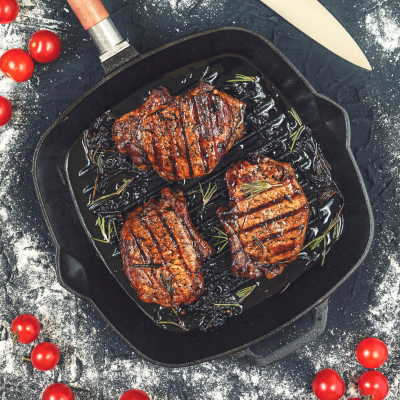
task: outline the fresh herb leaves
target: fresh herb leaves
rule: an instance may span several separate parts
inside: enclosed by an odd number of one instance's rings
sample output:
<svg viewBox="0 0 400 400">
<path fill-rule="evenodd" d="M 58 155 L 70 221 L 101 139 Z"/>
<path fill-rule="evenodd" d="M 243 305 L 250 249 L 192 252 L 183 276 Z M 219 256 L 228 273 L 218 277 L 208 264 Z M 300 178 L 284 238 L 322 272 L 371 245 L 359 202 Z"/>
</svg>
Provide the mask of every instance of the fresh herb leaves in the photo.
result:
<svg viewBox="0 0 400 400">
<path fill-rule="evenodd" d="M 217 227 L 213 227 L 222 235 L 211 236 L 214 238 L 223 239 L 213 245 L 216 246 L 220 244 L 223 244 L 217 252 L 218 255 L 227 245 L 228 243 L 228 238 L 227 234 L 218 228 Z"/>
<path fill-rule="evenodd" d="M 292 138 L 292 143 L 290 151 L 290 153 L 292 153 L 294 146 L 301 132 L 303 131 L 304 127 L 300 119 L 300 118 L 294 110 L 293 107 L 290 111 L 289 109 L 289 114 L 291 114 L 296 121 L 298 125 L 298 129 L 290 135 L 290 138 Z"/>
<path fill-rule="evenodd" d="M 161 325 L 166 324 L 173 325 L 182 329 L 186 331 L 188 331 L 188 329 L 182 325 L 174 322 L 172 321 L 159 321 L 156 323 Z"/>
<path fill-rule="evenodd" d="M 177 318 L 178 319 L 178 323 L 171 321 L 159 321 L 156 323 L 161 325 L 166 324 L 173 325 L 182 329 L 186 331 L 188 331 L 188 330 L 184 325 L 181 320 L 176 310 L 172 309 L 172 310 Z"/>
<path fill-rule="evenodd" d="M 323 266 L 325 261 L 326 253 L 327 240 L 326 239 L 329 232 L 334 228 L 333 237 L 334 238 L 339 237 L 339 233 L 340 215 L 344 205 L 343 205 L 340 210 L 338 214 L 331 223 L 328 228 L 324 231 L 322 235 L 314 239 L 302 248 L 302 250 L 307 249 L 305 248 L 310 247 L 311 250 L 315 250 L 322 241 L 324 245 L 323 256 L 321 266 Z"/>
<path fill-rule="evenodd" d="M 122 194 L 127 188 L 133 179 L 133 178 L 129 179 L 124 179 L 123 182 L 124 182 L 119 188 L 116 192 L 106 195 L 103 196 L 97 199 L 92 201 L 89 205 L 89 207 L 90 207 L 95 204 L 110 197 L 116 196 Z"/>
<path fill-rule="evenodd" d="M 236 74 L 235 79 L 229 80 L 226 82 L 254 82 L 258 79 L 255 77 L 247 76 L 240 74 Z"/>
<path fill-rule="evenodd" d="M 252 198 L 257 195 L 273 187 L 277 187 L 284 186 L 281 184 L 272 184 L 267 182 L 259 181 L 255 181 L 251 182 L 242 184 L 241 188 L 244 192 L 247 198 Z"/>
<path fill-rule="evenodd" d="M 263 244 L 257 237 L 253 236 L 252 239 L 254 242 L 259 248 L 261 250 L 265 248 Z"/>
<path fill-rule="evenodd" d="M 91 239 L 97 241 L 104 243 L 111 243 L 111 224 L 112 223 L 108 222 L 108 233 L 106 230 L 105 223 L 105 219 L 103 216 L 102 218 L 98 217 L 97 220 L 97 225 L 98 225 L 103 236 L 104 240 L 93 238 Z"/>
<path fill-rule="evenodd" d="M 210 182 L 206 192 L 204 193 L 201 183 L 199 183 L 200 189 L 202 195 L 203 201 L 203 205 L 202 209 L 200 213 L 202 213 L 203 212 L 205 207 L 210 201 L 212 197 L 215 193 L 217 191 L 217 187 L 215 184 L 212 188 Z"/>
<path fill-rule="evenodd" d="M 255 285 L 239 290 L 236 294 L 239 298 L 239 303 L 241 303 L 249 296 L 250 296 L 258 285 L 256 283 Z"/>
</svg>

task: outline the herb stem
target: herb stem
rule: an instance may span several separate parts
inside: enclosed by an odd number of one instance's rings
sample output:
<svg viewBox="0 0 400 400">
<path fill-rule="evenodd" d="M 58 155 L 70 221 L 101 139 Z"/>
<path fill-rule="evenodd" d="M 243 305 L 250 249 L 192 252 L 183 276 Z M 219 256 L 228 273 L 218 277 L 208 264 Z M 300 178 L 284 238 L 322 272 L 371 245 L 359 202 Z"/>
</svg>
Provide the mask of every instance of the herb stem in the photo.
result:
<svg viewBox="0 0 400 400">
<path fill-rule="evenodd" d="M 334 229 L 333 234 L 333 238 L 336 238 L 335 234 L 339 235 L 338 234 L 338 228 L 335 227 L 340 223 L 340 215 L 344 206 L 344 204 L 343 204 L 337 215 L 326 230 L 324 231 L 322 235 L 312 240 L 300 250 L 305 250 L 309 246 L 311 250 L 315 250 L 323 241 L 324 247 L 324 249 L 322 255 L 323 256 L 321 266 L 323 266 L 325 261 L 326 256 L 327 244 L 326 238 L 329 232 L 333 229 Z"/>
<path fill-rule="evenodd" d="M 236 74 L 235 79 L 229 80 L 226 82 L 254 82 L 258 79 L 255 77 L 247 76 L 240 74 Z"/>
<path fill-rule="evenodd" d="M 253 293 L 253 292 L 258 285 L 256 283 L 255 285 L 239 290 L 236 295 L 239 297 L 239 303 L 242 303 L 249 295 Z"/>
<path fill-rule="evenodd" d="M 201 183 L 199 183 L 200 189 L 203 199 L 203 206 L 201 211 L 200 214 L 203 212 L 205 207 L 209 202 L 217 190 L 217 186 L 215 184 L 212 188 L 210 182 L 207 191 L 204 193 Z"/>
<path fill-rule="evenodd" d="M 222 240 L 212 245 L 216 246 L 220 244 L 223 244 L 217 252 L 218 255 L 225 247 L 226 247 L 229 242 L 229 240 L 227 234 L 218 228 L 214 226 L 214 230 L 215 228 L 222 236 L 217 235 L 213 236 L 212 237 L 220 239 L 222 239 Z"/>
<path fill-rule="evenodd" d="M 252 198 L 272 188 L 273 187 L 280 187 L 284 185 L 280 184 L 273 184 L 268 182 L 260 181 L 252 181 L 254 182 L 244 183 L 241 185 L 241 189 L 243 190 L 246 197 L 251 199 Z"/>
<path fill-rule="evenodd" d="M 182 325 L 179 324 L 171 321 L 159 321 L 156 323 L 161 325 L 164 324 L 168 324 L 173 325 L 182 329 L 186 331 L 188 331 L 188 329 Z"/>
<path fill-rule="evenodd" d="M 294 110 L 293 107 L 290 111 L 289 109 L 289 114 L 291 114 L 299 126 L 297 130 L 290 135 L 289 138 L 292 138 L 292 143 L 290 151 L 290 153 L 292 153 L 294 146 L 300 134 L 304 129 L 304 127 L 300 119 L 300 118 Z"/>
<path fill-rule="evenodd" d="M 89 208 L 90 207 L 98 202 L 114 196 L 119 195 L 124 192 L 129 185 L 133 179 L 133 178 L 129 179 L 124 179 L 124 182 L 119 188 L 116 192 L 106 195 L 103 196 L 93 201 L 89 204 Z"/>
</svg>

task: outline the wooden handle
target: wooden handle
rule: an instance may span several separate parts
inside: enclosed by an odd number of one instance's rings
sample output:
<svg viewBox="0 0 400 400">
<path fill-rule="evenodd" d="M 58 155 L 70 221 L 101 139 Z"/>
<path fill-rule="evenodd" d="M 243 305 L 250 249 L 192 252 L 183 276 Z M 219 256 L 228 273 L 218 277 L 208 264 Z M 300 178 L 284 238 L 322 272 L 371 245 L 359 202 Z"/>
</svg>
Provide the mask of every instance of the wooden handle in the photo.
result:
<svg viewBox="0 0 400 400">
<path fill-rule="evenodd" d="M 105 19 L 110 16 L 109 14 L 100 0 L 67 0 L 72 9 L 81 23 L 85 30 L 87 30 Z"/>
</svg>

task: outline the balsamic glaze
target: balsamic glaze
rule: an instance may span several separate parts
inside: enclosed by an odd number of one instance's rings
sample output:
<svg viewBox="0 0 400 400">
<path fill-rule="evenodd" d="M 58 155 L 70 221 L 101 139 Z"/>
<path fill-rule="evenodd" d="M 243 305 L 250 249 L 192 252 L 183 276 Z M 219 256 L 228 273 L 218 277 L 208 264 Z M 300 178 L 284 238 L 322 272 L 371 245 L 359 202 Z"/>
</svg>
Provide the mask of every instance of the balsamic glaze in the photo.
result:
<svg viewBox="0 0 400 400">
<path fill-rule="evenodd" d="M 331 175 L 331 168 L 314 138 L 310 126 L 302 128 L 293 144 L 293 136 L 300 128 L 292 108 L 281 93 L 270 80 L 247 61 L 239 57 L 225 56 L 204 61 L 168 74 L 158 81 L 144 87 L 98 118 L 83 134 L 82 140 L 86 162 L 79 174 L 86 186 L 80 193 L 74 191 L 75 197 L 84 196 L 87 200 L 87 210 L 79 210 L 85 216 L 88 210 L 97 217 L 105 218 L 106 224 L 115 224 L 116 230 L 111 229 L 110 244 L 95 242 L 98 251 L 105 261 L 107 266 L 124 288 L 153 321 L 172 321 L 179 324 L 179 318 L 187 329 L 207 329 L 223 324 L 227 318 L 233 317 L 272 295 L 288 295 L 287 290 L 301 274 L 316 264 L 321 266 L 324 244 L 311 251 L 309 247 L 300 253 L 297 260 L 287 266 L 281 275 L 269 281 L 265 277 L 256 281 L 234 277 L 231 272 L 229 245 L 219 252 L 222 245 L 216 247 L 216 253 L 203 263 L 205 293 L 193 304 L 179 309 L 179 316 L 160 306 L 141 302 L 124 274 L 118 243 L 118 235 L 129 212 L 152 197 L 158 197 L 162 188 L 168 186 L 176 190 L 183 190 L 188 203 L 189 213 L 200 234 L 212 244 L 219 240 L 211 237 L 219 234 L 214 227 L 222 230 L 215 213 L 219 205 L 227 205 L 229 201 L 224 175 L 227 169 L 241 160 L 251 159 L 251 155 L 259 152 L 279 161 L 289 162 L 296 170 L 296 177 L 301 185 L 310 205 L 310 213 L 305 244 L 322 234 L 329 226 L 343 205 L 343 199 L 337 186 Z M 153 171 L 144 171 L 134 168 L 129 158 L 122 156 L 116 149 L 111 137 L 111 128 L 115 118 L 140 106 L 152 88 L 162 85 L 168 87 L 174 95 L 193 87 L 202 79 L 213 84 L 219 89 L 239 98 L 247 104 L 245 123 L 247 133 L 221 160 L 212 173 L 201 178 L 168 183 Z M 205 189 L 210 184 L 217 185 L 218 189 L 202 213 L 202 197 L 199 188 L 199 181 Z M 333 239 L 332 230 L 327 236 L 327 252 L 329 252 L 343 230 L 343 219 L 341 216 L 337 237 Z M 102 238 L 99 228 L 89 221 L 94 218 L 83 217 L 88 231 L 96 238 Z M 254 81 L 226 83 L 238 73 L 258 78 Z M 237 290 L 254 285 L 256 289 L 246 298 L 238 299 Z M 181 330 L 173 325 L 160 325 L 164 329 Z M 102 196 L 109 196 L 99 201 Z M 110 195 L 119 191 L 118 195 Z M 83 166 L 85 161 L 81 156 Z"/>
</svg>

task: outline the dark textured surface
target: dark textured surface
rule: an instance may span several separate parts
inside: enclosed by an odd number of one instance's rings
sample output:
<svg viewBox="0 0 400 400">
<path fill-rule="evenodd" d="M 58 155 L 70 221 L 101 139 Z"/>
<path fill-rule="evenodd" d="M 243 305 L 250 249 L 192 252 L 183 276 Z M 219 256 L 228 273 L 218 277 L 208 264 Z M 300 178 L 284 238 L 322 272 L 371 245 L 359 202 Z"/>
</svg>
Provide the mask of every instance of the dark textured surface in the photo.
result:
<svg viewBox="0 0 400 400">
<path fill-rule="evenodd" d="M 171 399 L 295 399 L 312 398 L 311 383 L 316 370 L 333 366 L 344 378 L 349 394 L 354 394 L 354 383 L 364 369 L 355 362 L 354 351 L 359 334 L 379 336 L 389 343 L 389 360 L 381 370 L 387 374 L 391 387 L 390 399 L 398 399 L 397 374 L 400 364 L 397 356 L 399 332 L 396 308 L 400 305 L 398 256 L 399 236 L 398 168 L 400 152 L 397 135 L 399 123 L 397 115 L 400 47 L 394 28 L 399 26 L 395 1 L 327 0 L 321 1 L 344 25 L 365 51 L 374 69 L 370 72 L 362 70 L 336 57 L 288 24 L 257 0 L 211 2 L 190 0 L 136 1 L 110 0 L 104 2 L 118 27 L 140 52 L 145 52 L 190 33 L 223 25 L 243 26 L 257 31 L 273 42 L 293 63 L 317 90 L 340 104 L 348 111 L 352 125 L 352 147 L 369 191 L 376 220 L 377 235 L 372 250 L 363 265 L 330 299 L 327 330 L 319 339 L 296 354 L 268 368 L 258 369 L 227 359 L 179 370 L 171 370 L 150 365 L 132 353 L 111 331 L 92 309 L 59 286 L 54 273 L 53 246 L 35 197 L 31 173 L 31 161 L 36 143 L 57 115 L 101 78 L 103 73 L 95 48 L 63 1 L 21 1 L 21 15 L 10 30 L 1 29 L 0 34 L 28 37 L 34 30 L 44 27 L 56 30 L 63 39 L 64 49 L 61 57 L 49 66 L 38 65 L 30 83 L 11 86 L 1 77 L 0 89 L 13 103 L 16 117 L 8 127 L 0 129 L 1 166 L 0 171 L 1 266 L 0 271 L 0 399 L 37 399 L 46 385 L 60 380 L 71 385 L 78 399 L 117 399 L 124 390 L 136 386 L 148 391 L 152 400 Z M 35 312 L 44 327 L 39 340 L 50 340 L 59 345 L 62 355 L 60 365 L 52 372 L 38 373 L 19 363 L 20 356 L 31 351 L 31 346 L 10 347 L 10 326 L 13 317 L 22 312 Z M 285 334 L 253 350 L 261 354 L 285 341 Z M 311 320 L 309 315 L 286 335 L 292 337 L 306 329 Z M 0 43 L 0 53 L 18 43 L 6 48 Z"/>
</svg>

